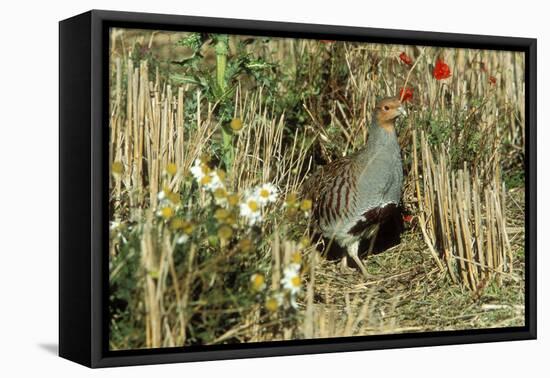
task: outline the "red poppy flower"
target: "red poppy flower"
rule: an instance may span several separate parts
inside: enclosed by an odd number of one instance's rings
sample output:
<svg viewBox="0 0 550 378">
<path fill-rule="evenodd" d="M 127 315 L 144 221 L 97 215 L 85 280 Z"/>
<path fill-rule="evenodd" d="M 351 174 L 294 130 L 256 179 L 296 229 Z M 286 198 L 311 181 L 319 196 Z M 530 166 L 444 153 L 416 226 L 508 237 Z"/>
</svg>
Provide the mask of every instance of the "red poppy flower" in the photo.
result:
<svg viewBox="0 0 550 378">
<path fill-rule="evenodd" d="M 451 71 L 449 66 L 445 63 L 443 59 L 438 59 L 433 70 L 433 75 L 435 79 L 440 80 L 448 78 L 451 76 Z"/>
<path fill-rule="evenodd" d="M 411 215 L 403 215 L 403 221 L 407 223 L 411 223 L 413 219 L 413 216 Z"/>
<path fill-rule="evenodd" d="M 413 59 L 404 52 L 400 52 L 402 53 L 399 56 L 400 60 L 404 63 L 408 65 L 412 65 L 413 61 Z"/>
<path fill-rule="evenodd" d="M 410 87 L 405 87 L 407 88 L 401 88 L 399 94 L 400 97 L 402 102 L 406 102 L 412 100 L 413 98 L 414 93 L 414 89 Z"/>
<path fill-rule="evenodd" d="M 496 77 L 495 77 L 491 75 L 490 77 L 489 75 L 489 83 L 492 85 L 496 85 L 497 81 Z"/>
</svg>

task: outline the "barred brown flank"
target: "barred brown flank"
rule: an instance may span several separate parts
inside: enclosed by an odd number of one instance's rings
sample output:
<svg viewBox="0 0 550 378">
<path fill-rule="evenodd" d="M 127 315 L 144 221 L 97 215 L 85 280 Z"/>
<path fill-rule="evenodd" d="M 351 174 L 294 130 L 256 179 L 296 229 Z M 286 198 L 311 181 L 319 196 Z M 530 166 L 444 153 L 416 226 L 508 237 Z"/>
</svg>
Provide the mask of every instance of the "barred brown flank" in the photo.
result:
<svg viewBox="0 0 550 378">
<path fill-rule="evenodd" d="M 348 209 L 350 206 L 349 196 L 350 194 L 350 189 L 349 185 L 344 189 L 346 189 L 345 200 L 345 205 L 344 209 Z M 347 216 L 347 211 L 346 214 Z"/>
<path fill-rule="evenodd" d="M 343 189 L 345 184 L 345 180 L 341 177 L 339 178 L 340 182 L 340 183 L 336 190 L 336 204 L 335 209 L 336 211 L 340 211 L 342 210 L 341 206 L 341 202 L 342 190 Z M 346 203 L 345 206 L 347 205 Z"/>
</svg>

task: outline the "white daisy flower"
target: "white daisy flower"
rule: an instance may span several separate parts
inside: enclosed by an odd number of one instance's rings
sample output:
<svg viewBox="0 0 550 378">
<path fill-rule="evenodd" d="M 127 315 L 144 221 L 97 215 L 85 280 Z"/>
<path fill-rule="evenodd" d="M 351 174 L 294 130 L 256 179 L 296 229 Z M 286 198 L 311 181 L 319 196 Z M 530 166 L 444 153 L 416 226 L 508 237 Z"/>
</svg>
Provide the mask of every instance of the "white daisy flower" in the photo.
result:
<svg viewBox="0 0 550 378">
<path fill-rule="evenodd" d="M 196 159 L 194 165 L 190 169 L 191 173 L 197 182 L 206 189 L 213 192 L 220 188 L 224 188 L 224 183 L 221 177 L 216 171 L 209 169 L 209 167 L 199 159 Z"/>
<path fill-rule="evenodd" d="M 275 185 L 269 183 L 265 183 L 256 188 L 255 193 L 261 205 L 264 205 L 268 203 L 273 203 L 277 200 L 278 190 Z"/>
<path fill-rule="evenodd" d="M 283 276 L 281 283 L 285 289 L 289 290 L 291 297 L 300 292 L 301 290 L 301 278 L 299 274 L 299 270 L 296 263 L 291 265 L 284 269 Z"/>
<path fill-rule="evenodd" d="M 245 197 L 245 201 L 240 204 L 240 215 L 247 219 L 249 225 L 252 226 L 262 220 L 261 207 L 258 198 L 254 195 L 249 195 Z"/>
<path fill-rule="evenodd" d="M 217 189 L 220 188 L 224 188 L 224 184 L 223 182 L 217 173 L 217 172 L 214 171 L 209 173 L 206 177 L 210 179 L 208 180 L 204 178 L 200 181 L 203 185 L 204 185 L 206 189 L 213 192 Z"/>
<path fill-rule="evenodd" d="M 283 304 L 283 297 L 282 293 L 275 293 L 275 294 L 268 297 L 267 296 L 266 303 L 266 307 L 269 311 L 274 312 Z"/>
<path fill-rule="evenodd" d="M 203 164 L 201 160 L 197 158 L 195 161 L 194 165 L 190 168 L 191 173 L 195 179 L 199 182 L 203 179 L 206 174 L 206 173 L 203 168 Z"/>
<path fill-rule="evenodd" d="M 189 238 L 190 237 L 186 234 L 183 234 L 177 238 L 176 241 L 177 244 L 183 244 L 187 242 Z"/>
<path fill-rule="evenodd" d="M 265 277 L 263 274 L 256 273 L 252 275 L 250 279 L 253 290 L 258 292 L 263 290 L 266 288 Z"/>
<path fill-rule="evenodd" d="M 301 269 L 302 259 L 302 255 L 301 251 L 297 250 L 298 251 L 293 252 L 290 257 L 290 262 L 288 266 L 289 269 L 294 269 L 292 270 L 298 271 Z"/>
<path fill-rule="evenodd" d="M 160 202 L 161 202 L 166 198 L 166 194 L 165 194 L 164 190 L 162 190 L 158 193 L 157 197 Z"/>
</svg>

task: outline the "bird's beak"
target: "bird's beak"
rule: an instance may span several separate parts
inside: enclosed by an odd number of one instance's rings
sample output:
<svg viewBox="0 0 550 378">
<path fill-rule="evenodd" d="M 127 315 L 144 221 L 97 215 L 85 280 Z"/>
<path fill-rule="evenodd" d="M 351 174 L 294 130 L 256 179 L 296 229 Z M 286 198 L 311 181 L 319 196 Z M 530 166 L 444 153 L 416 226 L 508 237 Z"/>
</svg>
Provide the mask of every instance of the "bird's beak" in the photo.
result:
<svg viewBox="0 0 550 378">
<path fill-rule="evenodd" d="M 400 114 L 400 115 L 404 116 L 408 115 L 407 114 L 403 106 L 401 106 L 403 105 L 399 106 L 398 110 Z"/>
</svg>

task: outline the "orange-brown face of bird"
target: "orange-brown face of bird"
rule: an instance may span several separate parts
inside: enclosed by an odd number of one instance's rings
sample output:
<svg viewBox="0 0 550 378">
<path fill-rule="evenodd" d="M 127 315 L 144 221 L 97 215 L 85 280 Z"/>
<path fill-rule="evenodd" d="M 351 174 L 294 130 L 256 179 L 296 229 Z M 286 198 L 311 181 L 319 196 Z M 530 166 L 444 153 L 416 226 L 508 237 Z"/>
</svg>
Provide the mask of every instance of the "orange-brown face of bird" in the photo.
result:
<svg viewBox="0 0 550 378">
<path fill-rule="evenodd" d="M 395 121 L 398 117 L 402 115 L 406 115 L 406 113 L 399 98 L 397 97 L 388 97 L 390 98 L 385 98 L 378 102 L 375 108 L 375 114 L 377 125 L 389 131 L 393 129 Z"/>
</svg>

